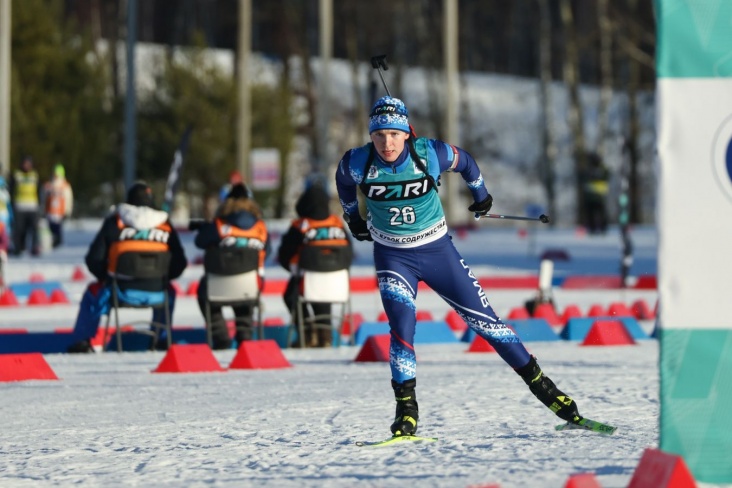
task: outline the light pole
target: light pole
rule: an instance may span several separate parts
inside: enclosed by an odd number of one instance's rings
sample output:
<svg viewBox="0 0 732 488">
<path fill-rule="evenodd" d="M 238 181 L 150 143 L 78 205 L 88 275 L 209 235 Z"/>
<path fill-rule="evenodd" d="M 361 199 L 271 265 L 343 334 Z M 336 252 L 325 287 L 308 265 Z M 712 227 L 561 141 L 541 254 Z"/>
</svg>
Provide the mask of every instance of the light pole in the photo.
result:
<svg viewBox="0 0 732 488">
<path fill-rule="evenodd" d="M 11 12 L 12 0 L 0 0 L 0 175 L 6 176 L 9 171 L 10 147 L 10 114 L 11 110 L 10 106 L 11 62 Z"/>
<path fill-rule="evenodd" d="M 126 77 L 125 112 L 124 153 L 124 177 L 125 189 L 130 188 L 135 181 L 136 173 L 136 97 L 135 80 L 136 76 L 135 59 L 136 30 L 137 26 L 137 0 L 128 0 L 127 7 L 126 59 L 127 72 Z"/>
<path fill-rule="evenodd" d="M 238 113 L 237 136 L 237 168 L 244 179 L 247 185 L 252 185 L 249 160 L 251 149 L 251 100 L 249 64 L 251 47 L 252 17 L 252 0 L 239 0 L 239 12 L 237 64 Z"/>
</svg>

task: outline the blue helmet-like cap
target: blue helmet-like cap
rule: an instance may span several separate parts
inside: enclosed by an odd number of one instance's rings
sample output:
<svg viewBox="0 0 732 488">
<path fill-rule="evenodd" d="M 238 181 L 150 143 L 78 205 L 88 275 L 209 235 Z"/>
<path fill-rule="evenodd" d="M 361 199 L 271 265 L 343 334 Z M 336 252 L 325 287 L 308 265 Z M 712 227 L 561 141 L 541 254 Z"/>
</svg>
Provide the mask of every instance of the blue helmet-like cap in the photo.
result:
<svg viewBox="0 0 732 488">
<path fill-rule="evenodd" d="M 385 96 L 376 101 L 371 110 L 369 122 L 369 133 L 383 129 L 394 129 L 410 133 L 410 129 L 408 117 L 408 111 L 402 100 L 388 96 Z"/>
</svg>

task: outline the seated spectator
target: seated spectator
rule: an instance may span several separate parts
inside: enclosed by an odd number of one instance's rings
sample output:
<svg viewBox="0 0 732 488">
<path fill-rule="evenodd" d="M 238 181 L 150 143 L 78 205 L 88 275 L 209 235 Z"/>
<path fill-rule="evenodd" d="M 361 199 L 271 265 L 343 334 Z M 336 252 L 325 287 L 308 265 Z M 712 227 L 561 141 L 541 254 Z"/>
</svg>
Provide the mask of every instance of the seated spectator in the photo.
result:
<svg viewBox="0 0 732 488">
<path fill-rule="evenodd" d="M 230 246 L 254 248 L 260 251 L 259 263 L 260 289 L 263 285 L 264 273 L 264 262 L 271 249 L 267 228 L 262 218 L 262 213 L 256 201 L 251 198 L 251 194 L 242 182 L 233 185 L 216 212 L 213 222 L 207 222 L 201 225 L 195 238 L 195 245 L 201 249 Z M 231 349 L 232 343 L 223 315 L 223 307 L 211 303 L 211 323 L 206 325 L 211 331 L 213 349 Z M 236 320 L 235 340 L 239 343 L 252 339 L 253 333 L 252 321 L 253 307 L 249 305 L 232 307 Z M 200 281 L 198 289 L 198 303 L 204 318 L 208 292 L 205 274 Z"/>
<path fill-rule="evenodd" d="M 305 247 L 312 246 L 332 246 L 348 248 L 348 252 L 344 254 L 344 268 L 349 268 L 352 260 L 352 243 L 344 228 L 341 218 L 331 213 L 329 207 L 329 195 L 320 185 L 312 185 L 301 195 L 296 204 L 297 219 L 293 220 L 287 232 L 283 235 L 278 252 L 278 261 L 282 267 L 291 272 L 291 276 L 283 296 L 284 301 L 291 313 L 293 324 L 297 321 L 296 309 L 301 287 L 302 275 L 299 266 L 300 255 Z M 317 328 L 317 331 L 313 330 L 312 323 L 305 320 L 305 344 L 311 347 L 329 347 L 332 342 L 332 332 L 326 328 Z M 325 303 L 317 303 L 305 308 L 306 317 L 330 314 L 332 305 Z M 329 321 L 323 320 L 322 325 L 329 325 Z"/>
<path fill-rule="evenodd" d="M 90 246 L 85 259 L 87 267 L 98 281 L 91 283 L 83 294 L 73 333 L 77 341 L 69 347 L 68 352 L 94 352 L 90 341 L 96 334 L 101 316 L 108 314 L 111 308 L 112 291 L 110 278 L 114 272 L 110 264 L 110 257 L 122 253 L 131 248 L 137 250 L 149 246 L 151 251 L 160 250 L 170 251 L 171 257 L 168 278 L 172 280 L 180 276 L 187 265 L 187 260 L 178 235 L 168 220 L 168 214 L 155 208 L 151 188 L 143 183 L 136 183 L 129 189 L 125 203 L 118 204 L 115 211 L 104 220 L 102 226 Z M 159 293 L 153 292 L 155 286 L 147 280 L 130 277 L 118 277 L 119 295 L 122 300 L 143 305 L 157 298 Z M 175 291 L 173 287 L 168 286 L 170 315 L 172 317 L 175 300 Z M 164 323 L 164 310 L 156 309 L 153 314 L 153 322 Z M 158 343 L 162 344 L 166 338 L 160 337 Z"/>
</svg>

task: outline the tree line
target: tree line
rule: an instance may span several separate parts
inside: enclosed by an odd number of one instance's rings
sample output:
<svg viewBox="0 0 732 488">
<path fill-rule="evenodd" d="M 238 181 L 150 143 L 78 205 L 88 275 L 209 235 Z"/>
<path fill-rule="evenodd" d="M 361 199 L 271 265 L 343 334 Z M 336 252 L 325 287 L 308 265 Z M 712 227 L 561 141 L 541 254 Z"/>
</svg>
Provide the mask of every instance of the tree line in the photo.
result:
<svg viewBox="0 0 732 488">
<path fill-rule="evenodd" d="M 63 162 L 82 203 L 81 212 L 95 213 L 121 194 L 124 95 L 123 49 L 99 50 L 100 40 L 113 47 L 126 38 L 126 0 L 17 0 L 13 2 L 11 164 L 17 164 L 23 154 L 33 154 L 42 173 L 49 174 L 54 163 Z M 624 133 L 629 155 L 630 221 L 640 222 L 640 165 L 649 164 L 639 152 L 637 94 L 654 88 L 655 19 L 651 0 L 459 0 L 459 70 L 509 74 L 539 79 L 543 84 L 564 83 L 570 95 L 574 164 L 578 175 L 583 169 L 585 152 L 605 150 L 600 143 L 592 148 L 584 136 L 583 113 L 578 94 L 580 85 L 595 85 L 607 93 L 620 91 L 629 94 Z M 138 40 L 167 46 L 167 54 L 156 64 L 154 92 L 138 102 L 138 177 L 164 182 L 179 137 L 190 123 L 196 126 L 186 163 L 186 184 L 201 192 L 215 192 L 228 172 L 235 168 L 235 80 L 205 58 L 206 46 L 236 50 L 237 3 L 230 0 L 139 1 L 138 14 Z M 278 147 L 286 163 L 295 137 L 304 137 L 316 146 L 317 74 L 312 72 L 310 63 L 302 63 L 301 83 L 291 84 L 292 58 L 307 60 L 318 55 L 318 0 L 253 0 L 253 50 L 282 63 L 283 72 L 277 85 L 253 85 L 252 146 Z M 373 54 L 387 53 L 394 70 L 394 93 L 404 93 L 403 66 L 420 66 L 437 73 L 444 64 L 441 41 L 443 0 L 339 0 L 334 3 L 334 56 L 351 62 L 354 71 Z M 550 210 L 556 189 L 553 174 L 554 141 L 549 127 L 544 140 L 544 154 L 535 165 L 543 180 Z M 443 130 L 439 102 L 429 109 L 437 138 Z M 283 212 L 285 187 L 271 195 L 275 216 Z M 186 63 L 176 62 L 173 47 L 188 46 Z M 356 97 L 356 112 L 367 112 L 368 97 Z M 294 100 L 301 104 L 305 117 L 292 117 Z"/>
</svg>

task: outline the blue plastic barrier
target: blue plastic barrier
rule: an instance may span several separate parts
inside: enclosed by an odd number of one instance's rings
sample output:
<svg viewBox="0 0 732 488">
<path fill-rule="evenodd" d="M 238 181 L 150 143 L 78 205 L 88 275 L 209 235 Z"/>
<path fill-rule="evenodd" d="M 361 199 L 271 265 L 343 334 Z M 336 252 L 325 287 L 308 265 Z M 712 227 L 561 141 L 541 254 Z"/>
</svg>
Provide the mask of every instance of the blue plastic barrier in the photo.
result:
<svg viewBox="0 0 732 488">
<path fill-rule="evenodd" d="M 29 282 L 13 283 L 8 286 L 17 298 L 26 298 L 34 289 L 43 289 L 48 296 L 56 289 L 63 289 L 59 281 L 44 281 L 42 282 Z"/>
<path fill-rule="evenodd" d="M 290 324 L 286 325 L 279 325 L 263 326 L 263 333 L 264 339 L 270 339 L 275 340 L 278 345 L 281 349 L 288 348 L 290 344 L 288 343 L 290 328 Z M 296 329 L 293 333 L 292 340 L 296 341 L 298 336 Z"/>
<path fill-rule="evenodd" d="M 68 347 L 75 341 L 71 333 L 37 332 L 31 333 L 4 334 L 0 335 L 0 354 L 30 353 L 35 352 L 46 354 L 55 353 L 66 353 Z"/>
<path fill-rule="evenodd" d="M 561 340 L 545 319 L 541 318 L 530 318 L 528 319 L 516 319 L 506 320 L 505 323 L 511 327 L 523 342 L 552 341 Z M 467 343 L 471 343 L 477 335 L 473 329 L 468 328 L 463 334 L 460 340 Z"/>
<path fill-rule="evenodd" d="M 368 337 L 373 335 L 386 334 L 390 334 L 390 328 L 388 322 L 362 322 L 352 337 L 352 345 L 363 345 Z"/>
<path fill-rule="evenodd" d="M 618 321 L 622 322 L 626 329 L 633 339 L 649 339 L 649 335 L 644 332 L 635 318 L 631 317 L 616 317 L 609 316 L 605 317 L 579 317 L 570 319 L 560 333 L 562 339 L 573 341 L 582 341 L 585 337 L 595 321 Z"/>
<path fill-rule="evenodd" d="M 442 343 L 453 343 L 458 341 L 454 333 L 445 321 L 418 321 L 416 325 L 415 340 L 415 344 Z M 389 334 L 390 332 L 389 324 L 386 322 L 362 322 L 353 337 L 352 345 L 363 345 L 368 337 L 372 335 Z"/>
<path fill-rule="evenodd" d="M 505 321 L 511 326 L 522 342 L 547 341 L 558 341 L 560 339 L 556 332 L 552 329 L 547 320 L 542 318 L 531 318 L 529 319 L 517 319 Z"/>
</svg>

